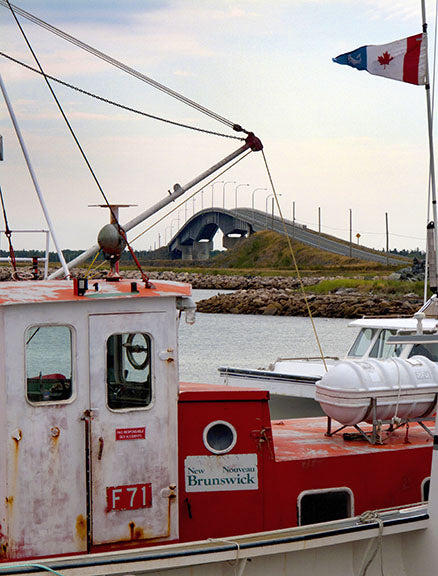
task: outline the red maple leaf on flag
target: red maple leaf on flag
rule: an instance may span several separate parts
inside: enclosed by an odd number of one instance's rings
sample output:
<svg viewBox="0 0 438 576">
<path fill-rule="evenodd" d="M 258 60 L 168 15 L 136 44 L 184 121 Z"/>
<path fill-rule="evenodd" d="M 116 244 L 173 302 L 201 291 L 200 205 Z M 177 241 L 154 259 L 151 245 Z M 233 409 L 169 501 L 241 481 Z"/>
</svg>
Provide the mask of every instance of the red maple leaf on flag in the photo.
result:
<svg viewBox="0 0 438 576">
<path fill-rule="evenodd" d="M 390 62 L 394 59 L 387 50 L 382 54 L 383 55 L 378 57 L 378 60 L 381 66 L 382 64 L 385 70 L 386 68 L 386 66 L 390 64 Z"/>
</svg>

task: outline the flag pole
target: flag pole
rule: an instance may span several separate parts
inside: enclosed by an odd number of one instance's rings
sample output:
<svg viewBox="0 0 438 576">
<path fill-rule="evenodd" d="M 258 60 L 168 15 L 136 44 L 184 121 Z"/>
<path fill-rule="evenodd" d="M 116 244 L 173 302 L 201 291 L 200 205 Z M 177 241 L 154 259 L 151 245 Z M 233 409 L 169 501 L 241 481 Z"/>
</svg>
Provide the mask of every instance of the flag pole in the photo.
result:
<svg viewBox="0 0 438 576">
<path fill-rule="evenodd" d="M 429 165 L 429 178 L 431 190 L 433 219 L 435 226 L 434 234 L 435 264 L 435 270 L 438 271 L 437 229 L 438 222 L 437 211 L 435 177 L 434 149 L 433 142 L 433 129 L 432 110 L 430 88 L 427 37 L 427 28 L 426 15 L 425 0 L 421 0 L 422 10 L 422 26 L 424 37 L 426 44 L 426 71 L 425 69 L 426 79 L 425 87 L 426 93 L 428 123 L 430 167 Z M 425 300 L 427 291 L 425 286 Z M 434 280 L 436 286 L 436 277 Z"/>
</svg>

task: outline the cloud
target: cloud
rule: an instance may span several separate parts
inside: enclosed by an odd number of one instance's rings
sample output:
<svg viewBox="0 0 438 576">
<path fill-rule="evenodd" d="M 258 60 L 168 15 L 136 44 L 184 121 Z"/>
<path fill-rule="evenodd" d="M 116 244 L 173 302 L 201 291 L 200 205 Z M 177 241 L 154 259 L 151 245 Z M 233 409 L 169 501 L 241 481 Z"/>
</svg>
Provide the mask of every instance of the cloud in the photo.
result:
<svg viewBox="0 0 438 576">
<path fill-rule="evenodd" d="M 369 7 L 371 17 L 376 18 L 411 20 L 415 20 L 417 23 L 421 23 L 421 9 L 420 2 L 416 0 L 395 0 L 384 2 L 380 0 L 366 0 L 366 3 Z M 426 1 L 426 8 L 428 16 L 428 20 L 430 21 L 434 15 L 434 3 L 430 0 Z"/>
</svg>

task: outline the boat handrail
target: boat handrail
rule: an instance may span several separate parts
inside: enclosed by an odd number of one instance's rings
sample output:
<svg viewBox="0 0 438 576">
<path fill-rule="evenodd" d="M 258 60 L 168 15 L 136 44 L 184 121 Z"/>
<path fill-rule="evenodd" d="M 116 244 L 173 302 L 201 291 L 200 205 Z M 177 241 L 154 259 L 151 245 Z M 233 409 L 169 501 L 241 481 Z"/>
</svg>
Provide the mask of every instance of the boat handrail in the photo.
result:
<svg viewBox="0 0 438 576">
<path fill-rule="evenodd" d="M 288 361 L 297 361 L 295 360 L 302 361 L 312 361 L 317 360 L 322 361 L 322 360 L 321 356 L 316 356 L 312 357 L 290 357 L 282 358 L 280 357 L 276 359 L 275 363 L 279 362 Z M 337 356 L 324 356 L 324 359 L 336 360 L 340 360 L 341 359 Z"/>
</svg>

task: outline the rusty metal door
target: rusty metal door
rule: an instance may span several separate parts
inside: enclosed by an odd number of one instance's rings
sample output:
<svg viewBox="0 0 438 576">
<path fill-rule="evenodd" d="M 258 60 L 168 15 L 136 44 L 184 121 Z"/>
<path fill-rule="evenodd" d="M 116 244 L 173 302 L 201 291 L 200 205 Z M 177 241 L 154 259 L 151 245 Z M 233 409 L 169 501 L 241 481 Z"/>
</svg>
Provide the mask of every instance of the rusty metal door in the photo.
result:
<svg viewBox="0 0 438 576">
<path fill-rule="evenodd" d="M 76 362 L 78 325 L 75 320 L 69 325 L 60 324 L 58 319 L 66 315 L 62 308 L 58 316 L 42 304 L 34 310 L 27 307 L 9 308 L 6 320 L 6 337 L 2 343 L 2 356 L 7 359 L 1 375 L 6 379 L 6 391 L 2 424 L 7 444 L 7 466 L 0 473 L 7 486 L 6 500 L 7 520 L 0 519 L 8 538 L 5 554 L 9 558 L 24 558 L 85 552 L 87 548 L 86 478 L 84 452 L 85 440 L 83 424 L 79 420 L 88 403 L 88 395 L 87 372 L 84 377 Z"/>
<path fill-rule="evenodd" d="M 177 477 L 176 407 L 177 397 L 176 366 L 173 358 L 174 320 L 169 312 L 91 315 L 89 319 L 90 343 L 90 411 L 87 426 L 90 438 L 91 542 L 95 544 L 163 538 L 175 538 L 177 534 L 177 510 L 175 493 Z"/>
</svg>

